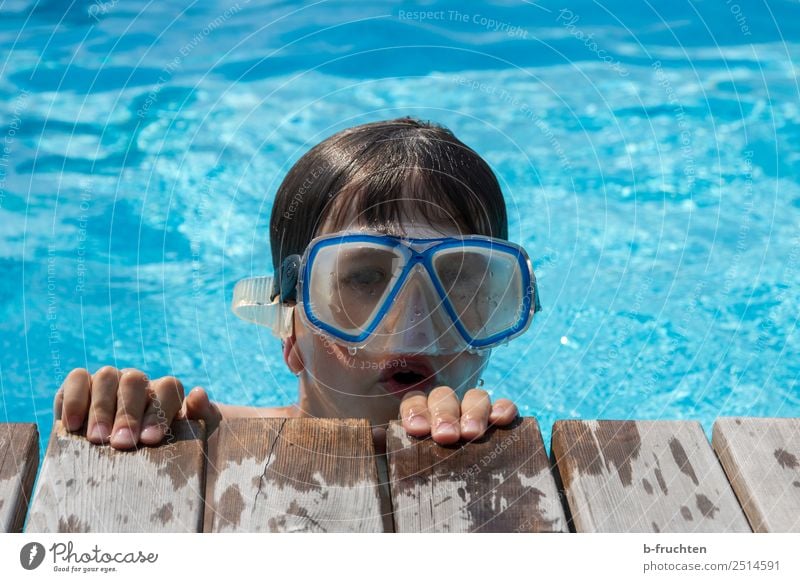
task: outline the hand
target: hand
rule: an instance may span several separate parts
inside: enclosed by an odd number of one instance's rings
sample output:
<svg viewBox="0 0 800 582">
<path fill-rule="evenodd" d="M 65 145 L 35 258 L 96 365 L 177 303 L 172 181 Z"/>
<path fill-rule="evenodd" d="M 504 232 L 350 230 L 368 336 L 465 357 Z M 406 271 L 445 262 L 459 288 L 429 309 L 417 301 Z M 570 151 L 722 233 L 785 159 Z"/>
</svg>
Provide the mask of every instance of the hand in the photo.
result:
<svg viewBox="0 0 800 582">
<path fill-rule="evenodd" d="M 484 434 L 489 424 L 500 426 L 506 426 L 514 420 L 518 413 L 516 405 L 508 399 L 499 399 L 493 405 L 486 391 L 475 388 L 467 391 L 461 403 L 453 390 L 445 385 L 432 390 L 427 396 L 421 391 L 412 391 L 405 395 L 400 406 L 400 414 L 403 426 L 407 433 L 420 438 L 431 434 L 433 440 L 439 444 L 452 444 L 460 439 L 471 440 L 478 438 Z"/>
<path fill-rule="evenodd" d="M 129 449 L 140 443 L 144 445 L 156 445 L 163 439 L 174 419 L 183 418 L 205 421 L 209 434 L 216 426 L 222 417 L 218 406 L 210 402 L 204 390 L 199 387 L 193 389 L 185 400 L 183 385 L 176 377 L 166 376 L 151 381 L 145 373 L 133 368 L 119 370 L 111 366 L 104 366 L 92 375 L 85 369 L 75 369 L 70 372 L 57 392 L 54 401 L 54 414 L 56 419 L 63 419 L 63 426 L 70 432 L 79 431 L 89 417 L 86 429 L 87 440 L 96 444 L 109 444 L 116 449 Z"/>
</svg>

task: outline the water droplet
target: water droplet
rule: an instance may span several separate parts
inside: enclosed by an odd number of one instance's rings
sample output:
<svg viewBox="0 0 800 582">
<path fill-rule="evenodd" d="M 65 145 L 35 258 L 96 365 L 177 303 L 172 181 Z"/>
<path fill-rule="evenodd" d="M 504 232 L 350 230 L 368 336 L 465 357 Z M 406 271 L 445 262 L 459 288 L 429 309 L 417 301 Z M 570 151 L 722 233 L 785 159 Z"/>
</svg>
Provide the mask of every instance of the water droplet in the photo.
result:
<svg viewBox="0 0 800 582">
<path fill-rule="evenodd" d="M 483 378 L 479 378 L 477 385 L 480 387 L 484 386 L 485 382 Z"/>
<path fill-rule="evenodd" d="M 350 346 L 349 348 L 348 346 L 348 351 L 349 355 L 354 356 L 357 354 L 358 348 L 356 347 Z"/>
<path fill-rule="evenodd" d="M 568 340 L 567 336 L 562 336 L 560 340 L 561 345 L 567 345 L 569 342 L 569 338 Z"/>
</svg>

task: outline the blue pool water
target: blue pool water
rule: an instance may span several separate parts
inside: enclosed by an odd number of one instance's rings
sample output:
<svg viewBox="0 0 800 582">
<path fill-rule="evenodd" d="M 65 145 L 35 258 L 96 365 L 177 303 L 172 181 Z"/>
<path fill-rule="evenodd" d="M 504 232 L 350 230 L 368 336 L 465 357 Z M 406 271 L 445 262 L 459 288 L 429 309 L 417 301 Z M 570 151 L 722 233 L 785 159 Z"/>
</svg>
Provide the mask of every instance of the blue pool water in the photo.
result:
<svg viewBox="0 0 800 582">
<path fill-rule="evenodd" d="M 52 421 L 52 396 L 69 369 L 110 364 L 180 377 L 188 389 L 201 384 L 220 402 L 267 406 L 292 402 L 297 380 L 283 365 L 277 339 L 231 316 L 229 305 L 235 280 L 269 270 L 267 226 L 274 193 L 291 164 L 320 139 L 348 126 L 407 114 L 444 123 L 492 165 L 509 200 L 511 239 L 526 246 L 534 258 L 543 306 L 527 335 L 496 351 L 484 383 L 497 396 L 507 396 L 540 420 L 546 443 L 554 420 L 561 418 L 699 419 L 707 431 L 718 415 L 800 416 L 798 332 L 800 253 L 800 90 L 800 5 L 796 2 L 527 2 L 428 2 L 421 6 L 384 2 L 174 2 L 4 1 L 0 13 L 0 262 L 1 268 L 0 421 L 38 422 L 44 448 Z M 425 19 L 409 11 L 422 9 L 432 13 Z"/>
</svg>

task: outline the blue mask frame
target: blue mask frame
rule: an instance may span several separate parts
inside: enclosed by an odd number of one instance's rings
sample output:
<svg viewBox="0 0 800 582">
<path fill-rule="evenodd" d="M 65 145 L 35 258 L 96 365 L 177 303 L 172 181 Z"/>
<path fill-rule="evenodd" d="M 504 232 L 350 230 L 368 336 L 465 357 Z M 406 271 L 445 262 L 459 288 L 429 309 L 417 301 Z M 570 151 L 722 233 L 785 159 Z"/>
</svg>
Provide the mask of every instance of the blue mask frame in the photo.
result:
<svg viewBox="0 0 800 582">
<path fill-rule="evenodd" d="M 477 235 L 458 237 L 416 238 L 399 237 L 382 234 L 338 233 L 314 238 L 299 263 L 295 254 L 284 260 L 288 277 L 281 273 L 280 294 L 282 299 L 289 298 L 294 287 L 291 274 L 299 274 L 297 285 L 300 291 L 303 312 L 308 321 L 334 338 L 353 344 L 364 342 L 380 324 L 415 265 L 422 264 L 433 283 L 446 312 L 468 349 L 489 349 L 505 342 L 525 331 L 533 318 L 533 314 L 541 310 L 536 279 L 526 251 L 519 245 L 500 239 Z M 349 334 L 319 319 L 314 311 L 308 289 L 304 282 L 309 280 L 316 255 L 323 249 L 334 245 L 353 242 L 362 242 L 375 244 L 398 250 L 406 257 L 405 265 L 369 326 L 357 335 Z M 461 248 L 466 245 L 476 248 L 484 248 L 507 253 L 516 260 L 522 277 L 523 297 L 519 320 L 512 326 L 491 336 L 481 339 L 471 336 L 458 317 L 433 266 L 433 258 L 440 251 L 451 248 Z"/>
</svg>

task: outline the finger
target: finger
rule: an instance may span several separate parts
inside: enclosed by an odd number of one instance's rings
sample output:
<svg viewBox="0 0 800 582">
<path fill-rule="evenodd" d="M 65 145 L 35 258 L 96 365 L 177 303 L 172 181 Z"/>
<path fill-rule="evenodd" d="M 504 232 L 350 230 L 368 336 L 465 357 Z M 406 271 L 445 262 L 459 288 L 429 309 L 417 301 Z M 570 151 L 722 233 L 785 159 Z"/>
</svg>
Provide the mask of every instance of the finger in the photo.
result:
<svg viewBox="0 0 800 582">
<path fill-rule="evenodd" d="M 149 401 L 143 417 L 140 439 L 143 444 L 153 445 L 158 444 L 167 433 L 174 418 L 181 408 L 184 395 L 184 389 L 182 384 L 176 377 L 167 376 L 158 379 L 151 383 L 151 388 Z"/>
<path fill-rule="evenodd" d="M 518 416 L 518 410 L 515 404 L 510 399 L 498 399 L 492 406 L 492 411 L 489 418 L 490 423 L 500 426 L 504 426 L 509 424 Z"/>
<path fill-rule="evenodd" d="M 87 430 L 87 439 L 96 444 L 102 444 L 108 441 L 117 408 L 117 393 L 121 372 L 114 367 L 105 365 L 92 376 L 91 402 Z"/>
<path fill-rule="evenodd" d="M 490 399 L 488 393 L 483 390 L 475 388 L 466 392 L 461 404 L 461 438 L 470 440 L 478 438 L 483 435 L 487 428 L 490 413 L 492 409 Z"/>
<path fill-rule="evenodd" d="M 62 416 L 62 411 L 64 395 L 64 387 L 62 383 L 57 392 L 54 399 L 54 420 L 61 420 Z"/>
<path fill-rule="evenodd" d="M 423 437 L 428 435 L 431 429 L 430 420 L 428 409 L 428 400 L 424 392 L 415 390 L 407 393 L 403 398 L 400 405 L 400 415 L 403 427 L 409 435 L 419 437 Z"/>
<path fill-rule="evenodd" d="M 63 384 L 64 391 L 63 396 L 63 407 L 61 416 L 65 421 L 65 426 L 68 431 L 77 431 L 82 425 L 86 417 L 89 406 L 91 386 L 91 377 L 87 369 L 78 368 L 71 371 L 67 376 Z"/>
<path fill-rule="evenodd" d="M 117 409 L 111 439 L 111 446 L 121 449 L 131 448 L 137 444 L 143 415 L 148 399 L 148 390 L 149 380 L 145 374 L 138 370 L 124 370 L 120 378 L 117 399 Z"/>
<path fill-rule="evenodd" d="M 210 435 L 217 428 L 223 417 L 219 407 L 210 400 L 206 391 L 201 387 L 194 387 L 185 399 L 185 418 L 193 420 L 203 420 L 206 426 L 206 436 Z"/>
<path fill-rule="evenodd" d="M 450 387 L 440 386 L 432 390 L 428 397 L 428 406 L 432 428 L 431 435 L 434 441 L 440 444 L 451 444 L 457 442 L 460 437 L 459 419 L 460 415 L 460 407 L 458 399 L 455 393 Z"/>
</svg>

